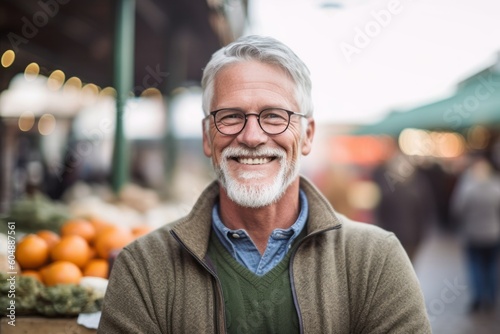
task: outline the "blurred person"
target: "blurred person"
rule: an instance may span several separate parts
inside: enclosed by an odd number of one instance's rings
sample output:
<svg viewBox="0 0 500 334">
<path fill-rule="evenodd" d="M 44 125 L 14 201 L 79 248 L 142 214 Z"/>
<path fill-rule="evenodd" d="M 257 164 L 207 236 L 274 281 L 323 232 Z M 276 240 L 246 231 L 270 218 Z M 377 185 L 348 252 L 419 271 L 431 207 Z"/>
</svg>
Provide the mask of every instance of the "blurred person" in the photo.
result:
<svg viewBox="0 0 500 334">
<path fill-rule="evenodd" d="M 449 174 L 435 158 L 429 158 L 417 168 L 421 172 L 422 176 L 426 178 L 426 183 L 429 187 L 431 196 L 435 209 L 435 215 L 436 221 L 441 230 L 448 232 L 454 232 L 456 227 L 453 223 L 449 216 L 450 214 L 450 201 L 453 188 L 456 181 L 456 177 L 450 173 Z"/>
<path fill-rule="evenodd" d="M 461 231 L 468 260 L 468 266 L 473 295 L 472 294 L 471 311 L 476 311 L 483 307 L 488 309 L 495 305 L 496 297 L 498 266 L 498 257 L 500 238 L 500 177 L 496 175 L 490 162 L 485 157 L 476 157 L 464 173 L 459 180 L 452 199 L 452 214 L 459 222 Z"/>
<path fill-rule="evenodd" d="M 424 237 L 430 223 L 435 217 L 435 206 L 433 194 L 427 178 L 419 169 L 414 160 L 410 160 L 395 146 L 392 156 L 384 163 L 375 168 L 372 174 L 373 181 L 378 185 L 380 192 L 380 199 L 374 211 L 375 224 L 394 233 L 401 243 L 411 260 L 414 261 L 419 246 Z"/>
<path fill-rule="evenodd" d="M 247 35 L 216 52 L 204 70 L 202 82 L 203 94 L 203 147 L 205 155 L 211 159 L 218 178 L 201 195 L 189 214 L 172 225 L 167 225 L 139 239 L 121 251 L 114 264 L 104 302 L 99 333 L 407 333 L 431 333 L 419 284 L 410 262 L 396 237 L 392 234 L 372 225 L 353 222 L 335 213 L 328 202 L 309 181 L 299 175 L 300 158 L 310 152 L 315 130 L 315 122 L 312 116 L 311 86 L 308 68 L 287 46 L 272 38 Z"/>
</svg>

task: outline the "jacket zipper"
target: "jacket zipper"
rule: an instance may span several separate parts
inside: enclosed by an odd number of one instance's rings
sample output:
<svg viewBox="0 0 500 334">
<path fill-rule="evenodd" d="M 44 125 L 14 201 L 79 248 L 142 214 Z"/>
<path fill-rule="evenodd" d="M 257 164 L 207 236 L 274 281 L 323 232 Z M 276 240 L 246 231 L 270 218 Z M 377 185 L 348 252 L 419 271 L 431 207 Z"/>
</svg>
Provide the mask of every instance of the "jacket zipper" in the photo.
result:
<svg viewBox="0 0 500 334">
<path fill-rule="evenodd" d="M 319 234 L 334 230 L 340 229 L 341 225 L 340 224 L 333 227 L 315 232 L 308 235 L 299 241 L 292 253 L 290 257 L 289 273 L 291 285 L 293 301 L 297 312 L 299 322 L 299 326 L 300 334 L 304 334 L 303 324 L 300 307 L 298 303 L 297 297 L 294 280 L 293 269 L 293 261 L 298 249 L 303 243 L 305 241 Z"/>
<path fill-rule="evenodd" d="M 204 262 L 197 257 L 182 241 L 177 235 L 174 231 L 170 231 L 170 232 L 180 245 L 194 258 L 212 275 L 214 279 L 213 284 L 215 292 L 214 297 L 214 304 L 215 308 L 214 317 L 214 322 L 216 326 L 216 333 L 221 333 L 219 329 L 222 328 L 222 333 L 225 333 L 225 323 L 223 328 L 219 322 L 218 312 L 219 314 L 219 303 L 222 303 L 223 299 L 220 289 L 221 284 L 219 279 L 216 273 Z M 225 310 L 222 306 L 222 319 L 225 319 Z"/>
</svg>

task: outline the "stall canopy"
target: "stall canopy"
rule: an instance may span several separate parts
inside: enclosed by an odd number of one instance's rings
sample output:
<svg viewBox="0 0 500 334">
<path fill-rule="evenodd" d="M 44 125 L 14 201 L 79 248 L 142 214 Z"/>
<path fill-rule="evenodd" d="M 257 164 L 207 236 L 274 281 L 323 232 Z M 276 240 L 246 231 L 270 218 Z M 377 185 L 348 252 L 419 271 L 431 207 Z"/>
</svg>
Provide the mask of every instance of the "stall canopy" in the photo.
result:
<svg viewBox="0 0 500 334">
<path fill-rule="evenodd" d="M 490 68 L 471 77 L 459 84 L 455 93 L 451 96 L 433 103 L 421 106 L 405 111 L 394 111 L 381 121 L 377 123 L 361 127 L 354 131 L 355 135 L 378 134 L 385 134 L 393 136 L 398 136 L 400 132 L 406 128 L 414 128 L 431 130 L 458 131 L 475 125 L 500 126 L 500 73 Z"/>
<path fill-rule="evenodd" d="M 62 70 L 67 77 L 76 76 L 86 83 L 93 83 L 101 87 L 113 86 L 114 40 L 116 26 L 117 6 L 122 1 L 112 0 L 97 0 L 75 1 L 62 0 L 36 1 L 1 0 L 0 5 L 0 56 L 5 51 L 11 49 L 16 52 L 16 61 L 7 69 L 3 69 L 0 78 L 0 91 L 5 90 L 14 76 L 23 72 L 29 63 L 34 62 L 40 64 L 40 73 L 47 76 L 56 69 Z M 144 90 L 150 87 L 155 87 L 166 93 L 178 85 L 188 81 L 200 82 L 203 67 L 210 58 L 211 54 L 222 45 L 241 35 L 246 20 L 247 0 L 231 1 L 231 12 L 227 13 L 229 7 L 224 0 L 135 0 L 135 13 L 134 92 L 137 96 Z"/>
</svg>

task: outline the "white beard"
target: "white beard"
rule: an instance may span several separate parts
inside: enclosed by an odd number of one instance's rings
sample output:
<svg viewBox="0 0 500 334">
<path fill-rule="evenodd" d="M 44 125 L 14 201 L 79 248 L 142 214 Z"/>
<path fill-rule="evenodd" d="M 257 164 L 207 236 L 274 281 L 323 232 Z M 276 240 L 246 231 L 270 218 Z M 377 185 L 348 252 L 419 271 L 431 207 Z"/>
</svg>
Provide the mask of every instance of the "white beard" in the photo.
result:
<svg viewBox="0 0 500 334">
<path fill-rule="evenodd" d="M 300 168 L 300 157 L 293 163 L 289 163 L 286 158 L 286 152 L 281 149 L 262 148 L 254 149 L 228 147 L 222 151 L 221 162 L 220 166 L 214 166 L 219 182 L 225 189 L 229 198 L 241 206 L 252 208 L 258 208 L 267 206 L 277 202 L 283 195 L 292 182 L 297 178 Z M 239 182 L 237 178 L 233 178 L 228 166 L 228 162 L 231 157 L 241 157 L 243 156 L 247 157 L 270 156 L 276 156 L 280 164 L 280 169 L 278 173 L 271 184 L 259 182 L 260 179 L 266 176 L 266 173 L 258 171 L 252 172 L 241 172 L 237 177 L 244 180 L 255 180 L 249 184 L 243 184 Z"/>
</svg>

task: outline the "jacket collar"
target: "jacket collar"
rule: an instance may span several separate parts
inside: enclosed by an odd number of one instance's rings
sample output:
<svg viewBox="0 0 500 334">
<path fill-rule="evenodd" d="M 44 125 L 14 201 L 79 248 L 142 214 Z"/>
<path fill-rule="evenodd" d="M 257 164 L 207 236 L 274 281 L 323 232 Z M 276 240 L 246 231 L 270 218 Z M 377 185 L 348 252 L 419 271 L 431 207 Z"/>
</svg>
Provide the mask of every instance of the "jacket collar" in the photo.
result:
<svg viewBox="0 0 500 334">
<path fill-rule="evenodd" d="M 198 199 L 190 213 L 176 223 L 172 229 L 172 232 L 185 247 L 195 256 L 200 260 L 204 258 L 207 252 L 211 229 L 211 214 L 213 206 L 219 195 L 219 185 L 217 181 L 214 181 L 205 189 Z M 300 177 L 300 187 L 305 193 L 307 197 L 309 205 L 309 215 L 306 227 L 308 235 L 314 233 L 341 227 L 341 222 L 330 204 L 314 185 L 304 177 Z"/>
</svg>

